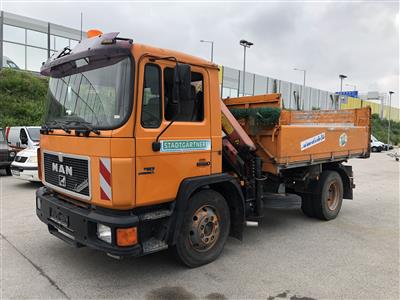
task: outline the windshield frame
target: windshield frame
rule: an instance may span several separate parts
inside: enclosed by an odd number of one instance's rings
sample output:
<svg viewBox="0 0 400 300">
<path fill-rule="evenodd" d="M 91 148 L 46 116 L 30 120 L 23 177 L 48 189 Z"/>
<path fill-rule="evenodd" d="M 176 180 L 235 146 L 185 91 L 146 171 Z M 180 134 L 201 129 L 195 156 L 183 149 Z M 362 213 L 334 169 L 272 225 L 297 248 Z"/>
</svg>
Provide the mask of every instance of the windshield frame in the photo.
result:
<svg viewBox="0 0 400 300">
<path fill-rule="evenodd" d="M 122 58 L 121 61 L 126 58 L 128 58 L 130 62 L 130 77 L 128 81 L 129 82 L 128 86 L 129 90 L 128 96 L 129 98 L 128 109 L 126 113 L 123 118 L 119 122 L 114 125 L 108 126 L 100 126 L 92 124 L 87 124 L 91 127 L 96 130 L 112 130 L 120 128 L 124 126 L 131 116 L 134 105 L 134 99 L 135 67 L 136 67 L 134 58 L 132 54 L 130 54 Z M 56 118 L 52 120 L 46 120 L 48 111 L 48 107 L 46 107 L 46 115 L 43 117 L 45 118 L 43 122 L 47 128 L 54 129 L 61 129 L 65 128 L 73 130 L 80 129 L 87 129 L 87 127 L 83 125 L 72 125 L 68 124 L 69 119 L 63 119 L 63 117 Z M 97 68 L 91 68 L 91 70 L 96 70 L 102 68 L 106 66 L 101 66 Z M 53 120 L 62 124 L 51 124 Z M 50 76 L 50 78 L 58 79 L 61 77 L 54 77 Z M 46 105 L 49 105 L 48 98 L 46 100 Z M 109 65 L 111 66 L 119 62 L 114 63 Z M 65 76 L 69 76 L 71 74 L 65 74 Z M 75 121 L 72 117 L 71 122 Z M 74 74 L 82 73 L 83 72 L 78 72 Z M 50 86 L 48 90 L 49 93 Z M 86 124 L 88 123 L 82 122 Z"/>
</svg>

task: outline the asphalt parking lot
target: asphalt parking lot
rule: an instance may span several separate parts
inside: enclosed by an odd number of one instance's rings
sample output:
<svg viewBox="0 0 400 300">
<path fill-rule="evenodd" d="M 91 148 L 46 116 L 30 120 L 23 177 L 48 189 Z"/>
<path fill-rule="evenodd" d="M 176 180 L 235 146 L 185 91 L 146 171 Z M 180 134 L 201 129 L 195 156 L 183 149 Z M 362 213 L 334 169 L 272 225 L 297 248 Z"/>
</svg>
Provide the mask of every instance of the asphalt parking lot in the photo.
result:
<svg viewBox="0 0 400 300">
<path fill-rule="evenodd" d="M 46 227 L 36 218 L 34 193 L 38 185 L 18 180 L 1 173 L 0 181 L 1 219 L 1 285 L 2 299 L 13 298 L 112 298 L 185 299 L 201 298 L 214 299 L 259 299 L 399 299 L 399 163 L 385 153 L 374 153 L 369 160 L 354 159 L 350 162 L 354 168 L 356 188 L 353 201 L 345 201 L 340 215 L 336 220 L 325 222 L 309 219 L 301 213 L 297 199 L 292 199 L 288 204 L 265 209 L 265 221 L 258 227 L 246 228 L 243 242 L 229 239 L 221 257 L 213 263 L 196 269 L 187 269 L 176 262 L 168 251 L 162 252 L 139 258 L 129 258 L 118 261 L 98 252 L 86 248 L 76 249 L 49 234 Z"/>
</svg>

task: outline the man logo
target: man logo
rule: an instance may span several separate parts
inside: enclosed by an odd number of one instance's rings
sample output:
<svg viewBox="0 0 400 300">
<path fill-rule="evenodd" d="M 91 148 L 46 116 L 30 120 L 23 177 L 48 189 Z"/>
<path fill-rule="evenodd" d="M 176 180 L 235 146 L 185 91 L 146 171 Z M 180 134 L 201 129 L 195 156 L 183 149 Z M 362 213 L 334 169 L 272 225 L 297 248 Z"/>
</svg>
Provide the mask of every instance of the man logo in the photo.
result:
<svg viewBox="0 0 400 300">
<path fill-rule="evenodd" d="M 52 171 L 54 172 L 61 173 L 67 175 L 72 176 L 73 168 L 70 166 L 66 166 L 53 162 L 52 165 Z"/>
<path fill-rule="evenodd" d="M 59 186 L 64 187 L 66 187 L 66 176 L 62 175 L 59 175 Z"/>
</svg>

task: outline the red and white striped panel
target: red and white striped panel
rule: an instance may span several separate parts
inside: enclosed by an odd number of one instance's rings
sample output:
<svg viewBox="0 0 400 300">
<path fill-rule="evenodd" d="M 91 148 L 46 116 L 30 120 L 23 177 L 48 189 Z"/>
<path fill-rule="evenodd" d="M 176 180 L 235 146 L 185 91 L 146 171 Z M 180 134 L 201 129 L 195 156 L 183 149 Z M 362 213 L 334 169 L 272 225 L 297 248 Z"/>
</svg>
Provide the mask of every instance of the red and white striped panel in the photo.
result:
<svg viewBox="0 0 400 300">
<path fill-rule="evenodd" d="M 100 176 L 99 175 L 100 181 L 100 193 L 101 199 L 106 200 L 110 200 L 112 199 L 111 178 L 111 160 L 108 158 L 100 158 L 99 162 L 99 166 Z"/>
</svg>

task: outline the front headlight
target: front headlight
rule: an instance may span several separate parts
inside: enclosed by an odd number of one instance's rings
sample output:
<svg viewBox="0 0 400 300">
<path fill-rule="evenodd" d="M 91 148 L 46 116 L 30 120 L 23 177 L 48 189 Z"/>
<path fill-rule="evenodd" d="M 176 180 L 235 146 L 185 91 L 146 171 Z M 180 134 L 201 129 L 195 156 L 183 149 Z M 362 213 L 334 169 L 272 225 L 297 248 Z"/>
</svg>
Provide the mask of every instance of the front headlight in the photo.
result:
<svg viewBox="0 0 400 300">
<path fill-rule="evenodd" d="M 110 244 L 111 244 L 112 238 L 111 228 L 105 225 L 98 223 L 97 226 L 97 237 L 101 240 Z"/>
<path fill-rule="evenodd" d="M 29 162 L 33 163 L 37 163 L 37 156 L 33 156 L 29 157 Z"/>
<path fill-rule="evenodd" d="M 9 157 L 14 158 L 16 154 L 14 151 L 10 151 L 9 153 Z"/>
</svg>

